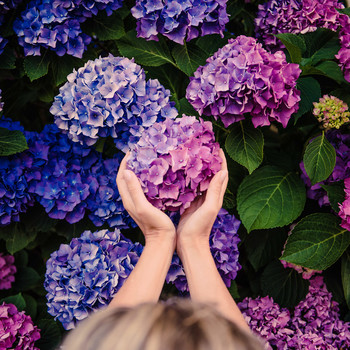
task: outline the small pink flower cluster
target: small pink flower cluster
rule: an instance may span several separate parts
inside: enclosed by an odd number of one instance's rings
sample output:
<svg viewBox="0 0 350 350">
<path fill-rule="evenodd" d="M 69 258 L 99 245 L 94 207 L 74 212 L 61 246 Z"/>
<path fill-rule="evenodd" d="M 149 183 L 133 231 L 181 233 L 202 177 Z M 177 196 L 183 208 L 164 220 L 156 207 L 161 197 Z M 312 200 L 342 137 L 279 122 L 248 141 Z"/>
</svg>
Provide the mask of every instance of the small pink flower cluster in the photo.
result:
<svg viewBox="0 0 350 350">
<path fill-rule="evenodd" d="M 349 231 L 350 231 L 350 178 L 348 178 L 344 180 L 345 188 L 345 199 L 343 203 L 339 204 L 339 206 L 340 210 L 338 214 L 342 219 L 342 221 L 341 226 Z"/>
<path fill-rule="evenodd" d="M 15 280 L 14 274 L 17 272 L 16 266 L 14 264 L 14 257 L 11 255 L 4 255 L 0 252 L 0 290 L 6 289 L 10 289 L 12 284 Z"/>
<path fill-rule="evenodd" d="M 342 14 L 339 18 L 340 29 L 339 36 L 341 47 L 338 53 L 335 57 L 339 60 L 339 65 L 343 71 L 345 80 L 350 81 L 350 17 L 346 15 Z"/>
<path fill-rule="evenodd" d="M 215 140 L 212 124 L 208 121 L 198 120 L 194 117 L 185 115 L 174 120 L 170 119 L 155 124 L 144 131 L 140 139 L 132 151 L 127 165 L 138 177 L 147 198 L 153 205 L 162 210 L 177 211 L 183 212 L 197 196 L 208 188 L 210 180 L 221 168 L 220 147 Z"/>
</svg>

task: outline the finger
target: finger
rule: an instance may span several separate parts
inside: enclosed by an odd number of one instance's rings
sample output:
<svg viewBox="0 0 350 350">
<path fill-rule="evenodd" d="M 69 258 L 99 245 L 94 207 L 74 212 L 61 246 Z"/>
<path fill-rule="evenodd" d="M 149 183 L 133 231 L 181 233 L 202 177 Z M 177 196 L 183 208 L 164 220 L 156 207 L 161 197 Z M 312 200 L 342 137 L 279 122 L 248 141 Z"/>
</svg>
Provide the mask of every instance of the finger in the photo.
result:
<svg viewBox="0 0 350 350">
<path fill-rule="evenodd" d="M 227 180 L 228 175 L 227 170 L 220 170 L 212 179 L 210 183 L 206 194 L 205 203 L 206 205 L 218 207 L 219 205 L 221 208 L 224 193 L 226 188 Z"/>
<path fill-rule="evenodd" d="M 222 170 L 227 170 L 227 162 L 223 149 L 222 151 L 221 147 L 219 153 L 222 160 L 221 169 Z"/>
</svg>

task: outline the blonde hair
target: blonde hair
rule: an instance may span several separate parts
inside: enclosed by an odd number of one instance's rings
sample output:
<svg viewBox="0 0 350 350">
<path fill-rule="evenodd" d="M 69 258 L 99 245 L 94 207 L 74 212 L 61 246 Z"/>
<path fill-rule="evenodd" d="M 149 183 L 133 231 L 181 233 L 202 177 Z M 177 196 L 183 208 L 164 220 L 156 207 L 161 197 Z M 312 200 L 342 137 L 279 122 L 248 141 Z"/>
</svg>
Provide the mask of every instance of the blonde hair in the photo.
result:
<svg viewBox="0 0 350 350">
<path fill-rule="evenodd" d="M 185 300 L 178 300 L 169 302 L 153 304 L 149 303 L 140 305 L 133 308 L 124 308 L 108 309 L 98 312 L 79 324 L 77 328 L 69 333 L 61 347 L 65 350 L 189 350 L 259 350 L 263 349 L 262 343 L 253 335 L 242 330 L 233 323 L 222 316 L 213 309 L 207 305 L 198 304 Z"/>
</svg>

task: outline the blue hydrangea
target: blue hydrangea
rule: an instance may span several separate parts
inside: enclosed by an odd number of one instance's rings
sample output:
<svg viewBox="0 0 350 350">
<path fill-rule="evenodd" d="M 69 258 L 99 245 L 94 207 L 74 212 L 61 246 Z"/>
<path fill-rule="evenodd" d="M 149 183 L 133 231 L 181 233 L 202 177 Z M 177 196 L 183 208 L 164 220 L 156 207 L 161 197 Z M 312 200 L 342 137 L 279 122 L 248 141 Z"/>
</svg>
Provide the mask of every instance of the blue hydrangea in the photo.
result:
<svg viewBox="0 0 350 350">
<path fill-rule="evenodd" d="M 235 279 L 239 270 L 242 268 L 238 261 L 239 255 L 238 246 L 240 239 L 237 232 L 241 222 L 232 215 L 229 214 L 225 209 L 221 209 L 217 217 L 212 229 L 209 240 L 211 253 L 215 261 L 216 266 L 226 286 L 230 288 L 231 281 Z M 175 253 L 173 257 L 169 271 L 166 277 L 166 282 L 174 284 L 177 289 L 181 292 L 187 292 L 189 291 L 184 269 L 178 255 Z"/>
<path fill-rule="evenodd" d="M 204 36 L 210 34 L 221 34 L 222 37 L 225 25 L 229 20 L 226 10 L 226 6 L 227 0 L 184 0 L 180 1 L 172 0 L 136 0 L 136 4 L 131 10 L 132 15 L 137 19 L 137 30 L 138 36 L 151 40 L 158 40 L 157 36 L 159 33 L 180 44 L 184 44 L 184 40 L 188 41 L 199 36 Z"/>
<path fill-rule="evenodd" d="M 78 238 L 73 238 L 70 244 L 61 244 L 60 248 L 52 254 L 47 264 L 44 286 L 47 292 L 48 311 L 56 320 L 60 321 L 65 329 L 73 329 L 77 322 L 87 317 L 91 311 L 95 311 L 109 304 L 112 298 L 120 288 L 135 266 L 143 249 L 140 243 L 134 243 L 123 237 L 118 228 L 113 231 L 103 230 L 94 232 L 86 231 Z"/>
<path fill-rule="evenodd" d="M 175 118 L 177 114 L 174 103 L 169 101 L 170 93 L 156 80 L 146 80 L 144 70 L 132 60 L 127 58 L 110 56 L 93 60 L 88 61 L 85 66 L 73 71 L 68 77 L 68 82 L 61 87 L 59 95 L 55 99 L 50 111 L 54 115 L 56 125 L 74 141 L 82 144 L 91 145 L 95 144 L 100 137 L 106 137 L 110 136 L 115 139 L 116 146 L 123 151 L 127 151 L 130 145 L 136 143 L 144 128 L 149 126 L 168 117 Z"/>
<path fill-rule="evenodd" d="M 73 0 L 69 1 L 53 0 L 33 0 L 28 5 L 25 11 L 22 12 L 21 17 L 16 19 L 13 26 L 18 38 L 19 44 L 23 46 L 25 55 L 40 55 L 40 48 L 43 47 L 55 51 L 57 55 L 61 56 L 66 54 L 81 58 L 87 46 L 90 42 L 92 38 L 82 32 L 81 25 L 87 18 L 97 14 L 101 10 L 106 10 L 108 15 L 122 6 L 122 0 L 101 0 L 97 1 L 83 0 Z"/>
</svg>

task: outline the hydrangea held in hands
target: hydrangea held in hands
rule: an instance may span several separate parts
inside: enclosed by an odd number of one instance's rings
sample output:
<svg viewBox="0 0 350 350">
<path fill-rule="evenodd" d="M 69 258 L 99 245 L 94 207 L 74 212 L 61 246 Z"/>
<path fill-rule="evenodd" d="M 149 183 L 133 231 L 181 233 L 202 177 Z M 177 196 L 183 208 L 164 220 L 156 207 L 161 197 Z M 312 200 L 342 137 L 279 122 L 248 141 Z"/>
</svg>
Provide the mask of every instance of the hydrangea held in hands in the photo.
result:
<svg viewBox="0 0 350 350">
<path fill-rule="evenodd" d="M 341 203 L 339 203 L 339 209 L 340 209 L 338 214 L 342 219 L 342 221 L 341 226 L 347 230 L 350 231 L 350 178 L 348 178 L 344 180 L 345 190 L 345 200 Z"/>
<path fill-rule="evenodd" d="M 245 119 L 245 114 L 250 113 L 254 127 L 269 125 L 271 121 L 276 121 L 286 127 L 292 114 L 298 110 L 300 98 L 300 93 L 296 88 L 296 83 L 301 71 L 297 64 L 287 63 L 285 56 L 281 51 L 271 54 L 264 49 L 255 39 L 241 35 L 235 39 L 230 39 L 227 45 L 217 51 L 212 57 L 208 58 L 205 66 L 200 66 L 190 79 L 190 83 L 187 88 L 186 97 L 200 115 L 214 116 L 216 120 L 220 118 L 226 127 L 235 122 Z"/>
<path fill-rule="evenodd" d="M 226 6 L 227 0 L 186 0 L 182 1 L 166 0 L 137 0 L 135 5 L 131 10 L 132 15 L 137 19 L 137 30 L 138 36 L 150 40 L 158 40 L 157 36 L 159 33 L 180 44 L 184 44 L 184 40 L 188 41 L 199 36 L 204 36 L 210 34 L 220 34 L 223 38 L 223 32 L 226 24 L 229 20 L 226 10 Z"/>
<path fill-rule="evenodd" d="M 40 330 L 34 325 L 30 316 L 25 315 L 24 311 L 19 312 L 14 304 L 1 303 L 0 306 L 0 349 L 27 350 L 39 350 L 34 344 L 40 337 Z"/>
<path fill-rule="evenodd" d="M 174 120 L 170 119 L 155 124 L 144 131 L 139 140 L 132 150 L 127 165 L 138 177 L 147 199 L 156 207 L 162 210 L 177 211 L 183 212 L 199 194 L 204 192 L 208 188 L 211 178 L 221 169 L 220 146 L 215 142 L 215 138 L 211 123 L 188 116 L 183 116 Z"/>
<path fill-rule="evenodd" d="M 87 317 L 90 312 L 95 311 L 103 307 L 107 306 L 132 271 L 138 260 L 143 248 L 141 244 L 132 242 L 122 236 L 118 228 L 111 232 L 104 230 L 94 232 L 86 231 L 78 238 L 73 238 L 70 244 L 61 244 L 60 248 L 52 254 L 47 264 L 44 286 L 47 292 L 48 308 L 49 314 L 62 323 L 63 327 L 68 330 L 74 328 L 77 322 Z"/>
<path fill-rule="evenodd" d="M 238 271 L 242 268 L 238 261 L 239 255 L 238 245 L 240 241 L 240 239 L 237 232 L 241 222 L 232 215 L 229 214 L 225 209 L 221 209 L 215 221 L 209 238 L 210 248 L 212 254 L 217 268 L 226 286 L 230 288 L 231 281 L 235 279 Z M 184 269 L 177 254 L 174 254 L 170 268 L 166 278 L 166 283 L 173 283 L 180 292 L 187 292 L 189 291 Z"/>
<path fill-rule="evenodd" d="M 68 134 L 69 138 L 82 144 L 91 145 L 95 144 L 99 137 L 106 137 L 110 136 L 115 139 L 116 146 L 126 152 L 130 146 L 137 141 L 144 128 L 149 127 L 154 123 L 169 118 L 175 118 L 177 114 L 174 103 L 169 101 L 170 93 L 156 80 L 146 80 L 144 70 L 132 60 L 127 58 L 110 56 L 93 60 L 89 61 L 82 67 L 68 76 L 68 82 L 60 88 L 60 94 L 56 97 L 50 111 L 55 116 L 55 122 L 62 131 Z"/>
<path fill-rule="evenodd" d="M 5 290 L 10 289 L 12 284 L 15 280 L 15 276 L 14 276 L 17 271 L 16 267 L 14 264 L 14 257 L 11 255 L 4 255 L 0 252 L 0 290 L 7 289 Z"/>
</svg>

